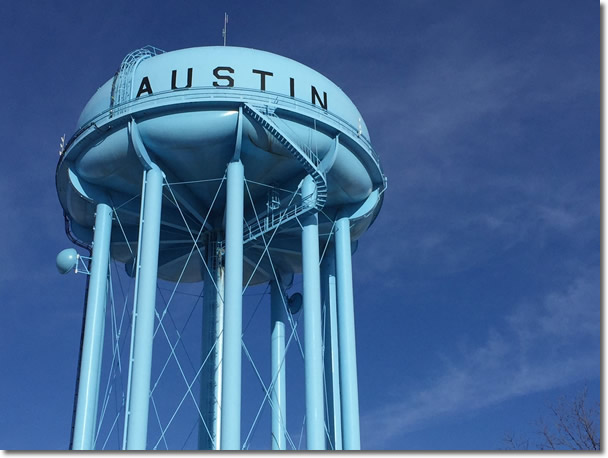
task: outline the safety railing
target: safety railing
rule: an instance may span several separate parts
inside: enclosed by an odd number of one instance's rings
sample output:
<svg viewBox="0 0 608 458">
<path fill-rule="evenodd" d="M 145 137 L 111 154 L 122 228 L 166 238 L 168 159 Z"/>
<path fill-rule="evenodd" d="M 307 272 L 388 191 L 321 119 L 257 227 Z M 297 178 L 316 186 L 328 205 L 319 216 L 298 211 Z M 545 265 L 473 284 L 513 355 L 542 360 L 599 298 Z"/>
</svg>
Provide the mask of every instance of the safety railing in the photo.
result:
<svg viewBox="0 0 608 458">
<path fill-rule="evenodd" d="M 145 96 L 114 105 L 103 111 L 84 123 L 70 139 L 65 149 L 67 151 L 73 142 L 85 131 L 102 123 L 114 110 L 122 115 L 127 115 L 136 111 L 145 106 L 159 106 L 168 105 L 177 101 L 181 103 L 191 103 L 211 101 L 220 101 L 233 102 L 238 104 L 247 103 L 256 105 L 260 104 L 264 105 L 268 104 L 280 109 L 310 116 L 339 130 L 348 134 L 351 139 L 359 144 L 373 159 L 377 166 L 381 169 L 380 161 L 370 142 L 365 136 L 361 135 L 358 128 L 343 118 L 314 104 L 282 94 L 268 91 L 263 91 L 247 88 L 220 88 L 208 86 L 210 87 L 203 87 L 183 88 L 158 92 L 152 95 Z"/>
</svg>

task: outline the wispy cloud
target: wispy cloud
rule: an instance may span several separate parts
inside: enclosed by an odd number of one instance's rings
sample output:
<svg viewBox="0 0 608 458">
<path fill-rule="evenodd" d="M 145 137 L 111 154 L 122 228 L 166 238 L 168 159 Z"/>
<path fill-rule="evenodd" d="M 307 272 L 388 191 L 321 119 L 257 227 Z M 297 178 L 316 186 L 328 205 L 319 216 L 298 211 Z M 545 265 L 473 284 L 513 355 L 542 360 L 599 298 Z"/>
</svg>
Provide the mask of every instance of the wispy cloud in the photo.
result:
<svg viewBox="0 0 608 458">
<path fill-rule="evenodd" d="M 520 396 L 564 385 L 589 377 L 599 377 L 600 301 L 599 277 L 595 274 L 582 275 L 561 291 L 550 293 L 537 303 L 522 304 L 516 311 L 506 316 L 501 329 L 490 329 L 484 343 L 476 347 L 462 349 L 457 355 L 437 356 L 438 360 L 443 360 L 441 372 L 424 387 L 362 415 L 362 427 L 370 448 L 382 448 L 393 438 L 424 427 L 445 417 L 472 412 Z"/>
<path fill-rule="evenodd" d="M 362 272 L 361 281 L 381 275 L 387 287 L 393 279 L 395 287 L 399 286 L 405 269 L 429 270 L 429 275 L 461 272 L 483 263 L 496 256 L 501 256 L 516 250 L 552 255 L 543 251 L 550 247 L 549 243 L 559 242 L 563 249 L 577 250 L 583 263 L 589 262 L 588 251 L 592 243 L 599 242 L 600 221 L 599 190 L 576 182 L 556 184 L 550 181 L 501 177 L 493 181 L 488 180 L 470 184 L 470 191 L 449 191 L 441 189 L 429 199 L 423 194 L 414 196 L 394 194 L 395 190 L 388 188 L 384 209 L 378 218 L 382 220 L 382 226 L 372 226 L 370 233 L 365 235 L 359 247 L 360 257 L 369 261 L 359 266 Z M 388 237 L 393 228 L 399 228 L 399 237 Z M 384 253 L 380 258 L 376 253 Z"/>
<path fill-rule="evenodd" d="M 557 131 L 561 128 L 572 130 L 567 119 L 553 119 L 551 114 L 580 99 L 598 94 L 596 75 L 580 72 L 581 62 L 563 62 L 556 55 L 544 53 L 552 36 L 541 25 L 523 41 L 512 40 L 489 46 L 477 37 L 469 16 L 456 14 L 440 17 L 427 29 L 407 43 L 418 51 L 420 57 L 409 66 L 401 60 L 409 53 L 391 55 L 390 62 L 374 62 L 373 72 L 382 67 L 381 84 L 361 83 L 357 104 L 364 116 L 377 123 L 369 128 L 388 177 L 388 187 L 380 219 L 383 228 L 399 228 L 399 238 L 383 234 L 367 237 L 360 247 L 363 256 L 375 262 L 364 267 L 382 275 L 398 272 L 400 266 L 433 266 L 433 272 L 464 270 L 520 243 L 535 248 L 541 246 L 552 237 L 560 237 L 560 243 L 580 246 L 599 237 L 599 174 L 599 150 L 580 131 L 573 134 L 576 141 L 565 146 Z M 574 36 L 558 45 L 571 50 L 581 46 L 583 41 Z M 555 137 L 539 130 L 538 120 L 544 122 L 542 129 L 552 129 Z M 570 173 L 572 165 L 581 166 Z M 573 157 L 582 158 L 574 165 Z M 375 253 L 383 253 L 381 260 Z"/>
</svg>

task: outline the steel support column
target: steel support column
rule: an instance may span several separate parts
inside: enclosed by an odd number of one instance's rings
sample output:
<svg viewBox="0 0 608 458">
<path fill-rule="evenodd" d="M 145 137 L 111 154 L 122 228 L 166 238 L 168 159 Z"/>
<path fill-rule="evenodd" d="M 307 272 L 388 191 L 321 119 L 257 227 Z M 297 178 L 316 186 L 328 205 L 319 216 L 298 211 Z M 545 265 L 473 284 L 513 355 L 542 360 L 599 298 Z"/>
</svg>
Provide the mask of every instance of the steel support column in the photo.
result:
<svg viewBox="0 0 608 458">
<path fill-rule="evenodd" d="M 337 220 L 335 238 L 336 250 L 336 266 L 339 346 L 340 350 L 340 374 L 343 438 L 343 445 L 345 450 L 360 450 L 360 442 L 359 413 L 355 333 L 351 249 L 350 224 L 349 218 L 343 217 Z"/>
<path fill-rule="evenodd" d="M 74 427 L 73 450 L 91 450 L 95 447 L 96 418 L 98 402 L 106 307 L 110 241 L 111 237 L 112 215 L 112 208 L 104 203 L 98 203 L 96 211 L 93 246 L 86 314 L 78 392 L 78 399 Z"/>
<path fill-rule="evenodd" d="M 319 238 L 318 233 L 318 213 L 311 213 L 302 219 L 302 261 L 303 283 L 303 305 L 305 336 L 304 348 L 305 358 L 306 398 L 307 446 L 308 450 L 325 450 L 324 406 L 323 385 L 323 363 L 320 294 Z M 312 177 L 308 176 L 303 180 L 302 191 L 302 199 L 309 203 L 310 196 L 316 194 L 316 186 Z"/>
<path fill-rule="evenodd" d="M 271 390 L 272 420 L 272 450 L 286 450 L 286 387 L 285 348 L 285 331 L 287 320 L 285 298 L 283 291 L 282 285 L 275 281 L 271 281 L 271 380 L 274 380 Z"/>
<path fill-rule="evenodd" d="M 219 247 L 221 236 L 218 232 L 212 232 L 207 240 L 206 253 L 206 268 L 202 265 L 204 282 L 203 307 L 202 360 L 205 364 L 201 372 L 200 405 L 204 420 L 199 423 L 199 449 L 208 450 L 220 448 L 221 399 L 223 339 L 224 309 L 224 259 Z"/>
<path fill-rule="evenodd" d="M 129 380 L 129 387 L 126 417 L 126 448 L 130 450 L 142 450 L 146 448 L 150 389 L 157 278 L 162 198 L 163 174 L 157 167 L 153 167 L 145 172 L 142 199 L 142 214 L 140 218 L 140 232 L 136 276 L 136 294 L 133 319 L 133 330 Z"/>
<path fill-rule="evenodd" d="M 342 450 L 342 434 L 340 388 L 339 355 L 336 292 L 335 253 L 331 246 L 326 252 L 321 264 L 321 286 L 324 315 L 324 348 L 325 380 L 327 397 L 328 417 L 328 429 L 331 446 L 336 450 Z"/>
<path fill-rule="evenodd" d="M 243 164 L 239 160 L 228 164 L 227 172 L 226 231 L 224 314 L 223 351 L 223 358 L 221 436 L 220 444 L 222 450 L 238 450 L 241 446 L 240 439 L 241 407 L 242 307 L 243 267 L 243 222 L 244 200 L 244 171 Z"/>
</svg>

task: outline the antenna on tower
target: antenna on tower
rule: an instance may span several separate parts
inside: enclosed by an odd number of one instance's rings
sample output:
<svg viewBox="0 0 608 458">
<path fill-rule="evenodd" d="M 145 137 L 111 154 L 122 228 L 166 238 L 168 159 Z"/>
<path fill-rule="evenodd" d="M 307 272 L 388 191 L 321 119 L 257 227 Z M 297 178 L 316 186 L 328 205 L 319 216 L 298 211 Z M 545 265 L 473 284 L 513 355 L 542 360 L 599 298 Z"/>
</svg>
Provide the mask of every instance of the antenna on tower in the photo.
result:
<svg viewBox="0 0 608 458">
<path fill-rule="evenodd" d="M 226 12 L 225 11 L 224 23 L 224 27 L 222 30 L 223 42 L 223 46 L 226 46 L 227 36 L 227 30 L 228 16 Z"/>
<path fill-rule="evenodd" d="M 61 138 L 59 153 L 59 155 L 62 155 L 64 151 L 65 147 L 65 139 L 66 135 L 64 134 Z"/>
</svg>

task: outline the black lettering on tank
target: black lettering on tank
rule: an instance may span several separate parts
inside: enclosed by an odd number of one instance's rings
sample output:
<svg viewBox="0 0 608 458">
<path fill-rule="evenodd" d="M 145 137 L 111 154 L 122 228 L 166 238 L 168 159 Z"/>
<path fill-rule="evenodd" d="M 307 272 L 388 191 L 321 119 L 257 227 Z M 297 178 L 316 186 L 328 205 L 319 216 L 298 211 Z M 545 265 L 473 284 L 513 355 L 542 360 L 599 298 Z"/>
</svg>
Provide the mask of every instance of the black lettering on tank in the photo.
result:
<svg viewBox="0 0 608 458">
<path fill-rule="evenodd" d="M 264 91 L 266 90 L 266 86 L 265 84 L 266 80 L 266 76 L 273 76 L 273 74 L 274 73 L 261 70 L 254 69 L 253 68 L 252 73 L 261 75 L 260 76 L 260 90 Z"/>
<path fill-rule="evenodd" d="M 317 90 L 314 86 L 311 86 L 311 92 L 312 104 L 316 105 L 316 101 L 318 101 L 320 106 L 324 109 L 328 110 L 327 109 L 327 94 L 324 90 L 323 93 L 323 100 L 321 100 L 321 98 Z"/>
<path fill-rule="evenodd" d="M 234 73 L 234 69 L 230 67 L 222 66 L 218 66 L 213 71 L 213 75 L 219 80 L 225 80 L 229 83 L 225 85 L 221 85 L 216 81 L 212 82 L 214 87 L 234 87 L 234 80 L 231 76 L 227 75 L 219 75 L 219 71 L 226 72 L 233 74 Z"/>
<path fill-rule="evenodd" d="M 192 86 L 192 80 L 193 68 L 188 68 L 187 75 L 187 84 L 181 88 L 191 88 Z M 178 89 L 177 84 L 177 70 L 173 70 L 172 72 L 171 87 L 172 90 Z"/>
<path fill-rule="evenodd" d="M 145 78 L 144 76 L 139 87 L 136 97 L 137 98 L 144 93 L 151 95 L 153 94 L 152 88 L 148 77 L 146 76 Z"/>
</svg>

